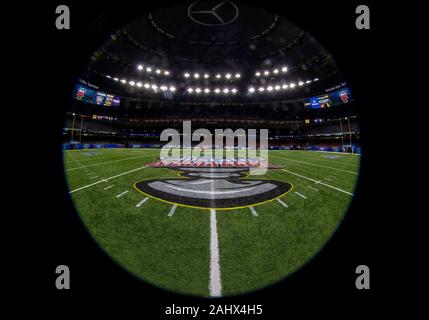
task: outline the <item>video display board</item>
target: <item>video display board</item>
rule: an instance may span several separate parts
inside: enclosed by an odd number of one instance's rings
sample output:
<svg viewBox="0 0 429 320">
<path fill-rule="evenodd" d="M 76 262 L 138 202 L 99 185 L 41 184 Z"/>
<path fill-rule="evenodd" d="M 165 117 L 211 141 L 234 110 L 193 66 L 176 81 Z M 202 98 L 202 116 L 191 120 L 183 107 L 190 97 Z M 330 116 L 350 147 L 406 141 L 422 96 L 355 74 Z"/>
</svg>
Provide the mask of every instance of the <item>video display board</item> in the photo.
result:
<svg viewBox="0 0 429 320">
<path fill-rule="evenodd" d="M 95 90 L 87 86 L 78 83 L 75 88 L 73 95 L 74 99 L 87 103 L 93 104 L 101 106 L 119 106 L 121 100 L 120 96 L 117 96 L 103 92 Z"/>
<path fill-rule="evenodd" d="M 352 101 L 351 92 L 347 86 L 343 88 L 338 90 L 331 93 L 328 93 L 324 95 L 317 96 L 304 100 L 304 108 L 319 109 L 330 108 L 330 107 L 339 105 L 346 104 Z"/>
</svg>

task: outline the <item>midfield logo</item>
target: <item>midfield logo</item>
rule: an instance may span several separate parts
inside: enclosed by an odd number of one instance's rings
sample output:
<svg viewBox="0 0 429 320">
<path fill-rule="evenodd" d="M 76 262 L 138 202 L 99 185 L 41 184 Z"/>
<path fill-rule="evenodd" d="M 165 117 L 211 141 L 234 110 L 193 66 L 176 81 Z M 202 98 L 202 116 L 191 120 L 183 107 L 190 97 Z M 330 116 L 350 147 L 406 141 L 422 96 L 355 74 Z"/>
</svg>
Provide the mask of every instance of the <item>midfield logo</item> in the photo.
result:
<svg viewBox="0 0 429 320">
<path fill-rule="evenodd" d="M 212 166 L 194 166 L 190 165 L 186 166 L 176 167 L 169 166 L 168 168 L 180 171 L 179 174 L 180 178 L 166 179 L 154 179 L 139 181 L 134 185 L 136 189 L 148 196 L 168 203 L 192 208 L 205 209 L 230 210 L 259 205 L 277 199 L 292 190 L 292 184 L 282 181 L 258 179 L 248 179 L 249 173 L 249 167 L 232 164 L 228 167 Z M 160 161 L 148 166 L 155 167 L 163 167 Z"/>
</svg>

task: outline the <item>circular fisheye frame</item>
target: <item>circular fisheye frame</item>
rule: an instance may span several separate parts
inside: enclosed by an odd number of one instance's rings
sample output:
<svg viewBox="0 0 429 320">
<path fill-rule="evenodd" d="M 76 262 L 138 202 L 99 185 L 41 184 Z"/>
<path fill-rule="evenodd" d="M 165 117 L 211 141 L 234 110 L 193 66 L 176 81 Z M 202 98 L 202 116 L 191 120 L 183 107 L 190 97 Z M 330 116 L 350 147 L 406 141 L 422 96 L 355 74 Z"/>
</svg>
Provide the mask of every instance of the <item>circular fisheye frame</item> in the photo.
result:
<svg viewBox="0 0 429 320">
<path fill-rule="evenodd" d="M 75 87 L 65 121 L 64 132 L 64 166 L 71 198 L 82 221 L 99 246 L 115 261 L 134 276 L 158 287 L 181 294 L 209 297 L 236 295 L 260 289 L 285 279 L 303 266 L 323 248 L 339 226 L 350 204 L 358 177 L 360 158 L 360 142 L 357 105 L 352 96 L 349 79 L 344 79 L 331 54 L 309 34 L 284 17 L 264 9 L 232 1 L 195 1 L 149 12 L 114 33 L 92 57 Z"/>
</svg>

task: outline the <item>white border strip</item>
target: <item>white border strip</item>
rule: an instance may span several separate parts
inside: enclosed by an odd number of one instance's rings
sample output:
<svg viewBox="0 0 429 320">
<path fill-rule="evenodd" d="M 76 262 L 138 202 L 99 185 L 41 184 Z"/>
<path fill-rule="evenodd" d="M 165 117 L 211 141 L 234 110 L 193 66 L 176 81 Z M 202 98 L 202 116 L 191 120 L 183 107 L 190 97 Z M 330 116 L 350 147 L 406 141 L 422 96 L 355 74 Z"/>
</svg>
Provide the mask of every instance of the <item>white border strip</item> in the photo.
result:
<svg viewBox="0 0 429 320">
<path fill-rule="evenodd" d="M 105 162 L 92 164 L 83 166 L 66 169 L 63 171 L 69 171 L 76 170 L 89 167 L 102 165 L 106 164 L 113 163 L 130 160 L 141 158 L 149 157 L 153 157 L 153 155 L 146 155 L 144 156 L 134 157 L 122 159 Z"/>
<path fill-rule="evenodd" d="M 351 196 L 353 196 L 353 193 L 348 192 L 339 188 L 329 185 L 321 181 L 316 180 L 299 174 L 295 173 L 285 169 L 280 169 L 283 171 L 287 172 L 291 174 L 308 180 L 316 183 L 333 189 L 340 192 L 347 194 Z"/>
<path fill-rule="evenodd" d="M 86 185 L 82 187 L 69 191 L 69 194 L 85 189 L 98 184 L 102 182 L 108 182 L 108 181 L 124 175 L 140 170 L 144 169 L 147 166 L 143 166 L 120 174 L 104 179 L 98 181 L 91 184 Z"/>
<path fill-rule="evenodd" d="M 254 217 L 257 217 L 258 215 L 256 211 L 253 207 L 249 207 L 249 208 L 251 212 Z"/>
<path fill-rule="evenodd" d="M 146 202 L 149 198 L 147 197 L 145 198 L 136 205 L 137 209 L 139 207 Z"/>
<path fill-rule="evenodd" d="M 358 175 L 358 172 L 351 171 L 327 166 L 317 164 L 299 160 L 297 160 L 285 157 L 273 156 L 271 155 L 272 157 L 281 159 L 287 161 L 291 161 L 308 165 L 310 165 L 325 168 L 342 172 Z"/>
<path fill-rule="evenodd" d="M 295 194 L 305 199 L 307 199 L 307 197 L 306 196 L 301 194 L 302 193 L 294 192 Z"/>
<path fill-rule="evenodd" d="M 288 205 L 286 203 L 279 199 L 276 200 L 280 203 L 280 204 L 286 208 L 288 208 Z"/>
<path fill-rule="evenodd" d="M 116 198 L 120 198 L 121 197 L 130 191 L 127 191 L 129 190 L 125 191 L 117 195 L 116 194 Z"/>
<path fill-rule="evenodd" d="M 173 216 L 177 207 L 177 206 L 175 203 L 171 208 L 168 214 L 169 217 Z"/>
</svg>

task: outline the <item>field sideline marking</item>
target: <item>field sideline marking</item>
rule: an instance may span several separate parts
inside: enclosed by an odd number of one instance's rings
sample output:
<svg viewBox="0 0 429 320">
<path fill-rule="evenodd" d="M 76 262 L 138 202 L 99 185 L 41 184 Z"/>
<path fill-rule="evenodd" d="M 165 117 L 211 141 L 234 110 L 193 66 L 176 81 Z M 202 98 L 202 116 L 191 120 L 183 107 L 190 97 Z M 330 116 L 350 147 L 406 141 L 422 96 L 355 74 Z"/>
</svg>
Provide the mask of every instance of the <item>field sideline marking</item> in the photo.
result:
<svg viewBox="0 0 429 320">
<path fill-rule="evenodd" d="M 218 236 L 217 229 L 216 210 L 210 208 L 210 282 L 209 284 L 210 296 L 217 297 L 221 296 L 221 280 L 219 260 L 219 253 Z"/>
<path fill-rule="evenodd" d="M 281 200 L 279 199 L 276 200 L 280 203 L 280 204 L 286 208 L 288 208 L 288 205 Z"/>
<path fill-rule="evenodd" d="M 170 210 L 168 214 L 169 217 L 173 216 L 177 207 L 177 206 L 175 203 Z"/>
<path fill-rule="evenodd" d="M 116 194 L 116 198 L 120 198 L 121 197 L 130 191 L 127 191 L 129 190 L 125 191 L 117 195 Z"/>
<path fill-rule="evenodd" d="M 103 190 L 107 190 L 115 186 L 116 185 L 111 185 L 109 186 L 104 188 Z"/>
<path fill-rule="evenodd" d="M 89 167 L 95 166 L 112 163 L 129 160 L 148 157 L 153 157 L 153 155 L 146 155 L 144 156 L 134 157 L 122 159 L 116 160 L 100 163 L 92 164 L 84 166 L 71 168 L 69 169 L 64 170 L 66 171 L 70 171 L 84 168 Z"/>
<path fill-rule="evenodd" d="M 318 180 L 313 179 L 296 173 L 290 171 L 285 169 L 280 169 L 283 171 L 287 172 L 291 174 L 308 180 L 316 183 L 317 184 L 323 185 L 325 186 L 333 189 L 340 192 L 353 196 L 353 194 L 344 190 L 341 189 L 327 184 Z"/>
<path fill-rule="evenodd" d="M 294 192 L 296 194 L 301 197 L 305 199 L 307 199 L 307 197 L 306 196 L 301 194 L 302 193 Z"/>
<path fill-rule="evenodd" d="M 146 202 L 149 198 L 147 197 L 145 198 L 136 205 L 137 209 L 139 207 Z"/>
<path fill-rule="evenodd" d="M 85 189 L 98 184 L 102 182 L 107 182 L 110 180 L 136 171 L 144 169 L 147 166 L 143 166 L 120 174 L 104 179 L 98 181 L 91 184 L 86 185 L 82 187 L 69 191 L 69 194 Z"/>
<path fill-rule="evenodd" d="M 282 160 L 288 161 L 292 161 L 309 165 L 311 165 L 326 168 L 343 172 L 345 172 L 357 175 L 359 173 L 351 171 L 327 166 L 316 164 L 303 161 L 293 159 L 277 156 L 272 156 L 275 158 L 284 159 Z M 270 157 L 269 155 L 268 157 Z"/>
</svg>

